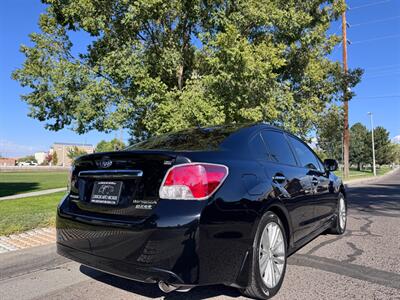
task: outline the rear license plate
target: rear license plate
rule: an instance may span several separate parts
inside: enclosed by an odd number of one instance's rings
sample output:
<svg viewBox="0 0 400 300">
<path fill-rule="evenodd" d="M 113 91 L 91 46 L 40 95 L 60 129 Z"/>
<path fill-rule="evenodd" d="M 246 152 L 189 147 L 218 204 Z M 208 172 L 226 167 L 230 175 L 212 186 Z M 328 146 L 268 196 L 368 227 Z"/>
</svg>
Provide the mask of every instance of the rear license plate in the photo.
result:
<svg viewBox="0 0 400 300">
<path fill-rule="evenodd" d="M 95 181 L 91 197 L 91 202 L 94 203 L 104 204 L 111 205 L 116 205 L 118 204 L 122 187 L 122 181 Z"/>
</svg>

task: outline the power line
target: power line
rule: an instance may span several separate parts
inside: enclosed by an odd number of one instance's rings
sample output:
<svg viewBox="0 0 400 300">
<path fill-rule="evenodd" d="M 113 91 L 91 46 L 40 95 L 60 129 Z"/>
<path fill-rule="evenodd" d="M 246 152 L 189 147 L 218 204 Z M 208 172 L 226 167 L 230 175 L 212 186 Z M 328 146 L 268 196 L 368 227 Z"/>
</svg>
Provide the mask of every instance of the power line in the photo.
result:
<svg viewBox="0 0 400 300">
<path fill-rule="evenodd" d="M 364 98 L 373 99 L 388 98 L 400 98 L 400 94 L 398 95 L 385 95 L 369 96 L 357 96 L 357 98 Z"/>
<path fill-rule="evenodd" d="M 363 77 L 363 80 L 368 80 L 381 78 L 390 77 L 390 79 L 385 79 L 388 80 L 393 80 L 395 82 L 399 82 L 400 77 L 400 73 L 397 73 L 393 74 L 384 74 L 369 76 Z"/>
<path fill-rule="evenodd" d="M 365 80 L 368 79 L 372 79 L 386 77 L 392 76 L 391 77 L 397 78 L 399 77 L 395 75 L 400 75 L 400 72 L 396 72 L 398 73 L 388 74 L 380 74 L 371 76 L 367 76 L 364 78 Z"/>
<path fill-rule="evenodd" d="M 377 72 L 366 72 L 364 73 L 368 76 L 374 76 L 385 75 L 398 74 L 400 71 L 400 69 L 394 69 L 396 70 L 392 70 Z"/>
<path fill-rule="evenodd" d="M 332 34 L 333 35 L 337 35 L 335 34 L 340 33 L 338 32 L 342 30 L 342 26 L 340 23 L 337 28 Z"/>
<path fill-rule="evenodd" d="M 373 41 L 388 39 L 395 38 L 399 38 L 400 36 L 400 34 L 395 34 L 397 35 L 392 35 L 381 37 L 368 39 L 362 40 L 351 42 L 352 45 L 357 44 Z"/>
<path fill-rule="evenodd" d="M 373 75 L 386 74 L 390 73 L 399 72 L 400 70 L 399 68 L 394 68 L 396 69 L 379 70 L 373 70 L 371 71 L 365 70 L 365 74 L 370 75 L 370 74 Z"/>
<path fill-rule="evenodd" d="M 349 24 L 351 28 L 354 27 L 356 27 L 371 24 L 379 23 L 393 20 L 398 19 L 400 18 L 400 15 L 396 16 L 395 16 L 387 18 L 374 20 L 366 22 L 364 22 L 353 24 Z"/>
<path fill-rule="evenodd" d="M 348 6 L 348 9 L 351 10 L 359 9 L 369 7 L 378 5 L 387 3 L 391 1 L 392 0 L 383 0 L 385 1 L 380 1 L 367 4 L 353 7 Z"/>
<path fill-rule="evenodd" d="M 374 70 L 389 69 L 395 67 L 400 67 L 400 64 L 391 64 L 387 65 L 384 65 L 376 67 L 365 68 L 365 70 Z"/>
</svg>

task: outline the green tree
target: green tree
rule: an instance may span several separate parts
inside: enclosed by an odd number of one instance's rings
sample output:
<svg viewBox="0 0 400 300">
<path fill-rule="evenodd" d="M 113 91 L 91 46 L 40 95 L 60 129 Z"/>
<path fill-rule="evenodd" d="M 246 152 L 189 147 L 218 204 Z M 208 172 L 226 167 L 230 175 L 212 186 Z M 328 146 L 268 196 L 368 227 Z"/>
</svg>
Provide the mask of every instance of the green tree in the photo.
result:
<svg viewBox="0 0 400 300">
<path fill-rule="evenodd" d="M 318 146 L 324 153 L 323 157 L 329 158 L 333 158 L 338 160 L 342 160 L 342 146 L 343 118 L 343 111 L 342 107 L 336 105 L 332 105 L 322 114 L 320 119 L 317 124 L 317 136 Z"/>
<path fill-rule="evenodd" d="M 394 156 L 394 149 L 389 137 L 389 132 L 383 127 L 379 126 L 374 128 L 374 140 L 376 165 L 380 165 L 389 164 L 393 162 Z M 371 133 L 369 133 L 368 140 L 368 146 L 370 150 L 371 155 L 369 157 L 369 162 L 373 163 L 372 162 L 372 144 Z"/>
<path fill-rule="evenodd" d="M 95 151 L 98 152 L 106 152 L 120 150 L 125 148 L 126 146 L 122 141 L 116 138 L 115 138 L 108 142 L 104 140 L 100 141 L 97 145 Z"/>
<path fill-rule="evenodd" d="M 72 160 L 73 160 L 78 157 L 84 155 L 88 154 L 87 153 L 85 150 L 81 149 L 76 146 L 69 148 L 67 152 L 67 156 Z"/>
<path fill-rule="evenodd" d="M 41 32 L 30 34 L 32 46 L 21 45 L 21 50 L 26 59 L 22 67 L 13 73 L 13 78 L 32 89 L 21 98 L 31 106 L 30 116 L 46 123 L 46 129 L 57 130 L 68 127 L 81 134 L 93 129 L 108 131 L 121 127 L 130 129 L 134 138 L 139 139 L 152 135 L 194 126 L 241 122 L 266 121 L 303 135 L 311 130 L 328 103 L 335 99 L 341 99 L 344 82 L 351 87 L 358 82 L 361 74 L 360 70 L 349 71 L 348 77 L 343 75 L 340 64 L 326 58 L 341 38 L 327 33 L 332 21 L 336 20 L 345 7 L 343 1 L 325 0 L 291 1 L 283 0 L 266 1 L 250 0 L 243 1 L 143 0 L 134 1 L 100 0 L 46 0 L 48 10 L 40 16 L 39 25 Z M 90 34 L 87 50 L 77 54 L 70 37 L 75 31 Z"/>
<path fill-rule="evenodd" d="M 18 162 L 32 162 L 37 163 L 37 161 L 35 157 L 33 156 L 35 155 L 29 155 L 18 159 Z"/>
<path fill-rule="evenodd" d="M 392 143 L 393 151 L 393 163 L 396 163 L 394 164 L 399 165 L 400 163 L 400 144 Z"/>
<path fill-rule="evenodd" d="M 370 162 L 370 156 L 371 152 L 368 141 L 369 135 L 368 129 L 364 125 L 360 123 L 355 123 L 350 129 L 350 160 L 351 164 L 356 164 L 358 170 L 361 170 L 362 165 L 366 163 Z"/>
<path fill-rule="evenodd" d="M 56 150 L 55 152 L 54 150 L 51 161 L 54 166 L 57 166 L 58 164 L 58 158 Z"/>
</svg>

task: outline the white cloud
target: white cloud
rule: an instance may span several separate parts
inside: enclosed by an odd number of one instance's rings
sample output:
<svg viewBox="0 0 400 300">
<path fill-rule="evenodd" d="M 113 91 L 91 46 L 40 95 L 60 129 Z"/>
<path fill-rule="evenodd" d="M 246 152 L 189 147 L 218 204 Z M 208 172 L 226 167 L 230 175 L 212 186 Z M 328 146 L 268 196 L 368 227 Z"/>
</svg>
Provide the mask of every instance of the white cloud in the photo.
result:
<svg viewBox="0 0 400 300">
<path fill-rule="evenodd" d="M 43 151 L 43 146 L 18 144 L 12 141 L 7 140 L 3 139 L 0 139 L 0 154 L 4 157 L 18 157 L 27 155 L 31 155 L 39 151 Z"/>
<path fill-rule="evenodd" d="M 398 136 L 395 136 L 392 140 L 393 144 L 394 143 L 400 144 L 400 135 L 396 135 Z"/>
</svg>

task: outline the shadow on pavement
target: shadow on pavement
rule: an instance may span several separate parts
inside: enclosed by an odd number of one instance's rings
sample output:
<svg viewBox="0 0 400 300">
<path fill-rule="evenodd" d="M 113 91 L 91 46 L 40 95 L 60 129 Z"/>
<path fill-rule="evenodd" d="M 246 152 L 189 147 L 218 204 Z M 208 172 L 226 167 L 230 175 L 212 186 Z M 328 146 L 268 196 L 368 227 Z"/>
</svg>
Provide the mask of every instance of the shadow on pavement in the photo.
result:
<svg viewBox="0 0 400 300">
<path fill-rule="evenodd" d="M 366 186 L 357 186 L 348 188 L 348 208 L 370 213 L 371 215 L 394 216 L 400 216 L 400 184 L 374 184 Z"/>
<path fill-rule="evenodd" d="M 191 291 L 183 293 L 181 292 L 173 292 L 166 294 L 159 290 L 158 286 L 155 284 L 143 283 L 123 278 L 102 272 L 83 265 L 81 265 L 80 270 L 83 274 L 101 282 L 126 291 L 146 297 L 153 298 L 157 298 L 164 297 L 164 299 L 205 299 L 218 296 L 240 297 L 241 295 L 237 289 L 221 285 L 216 285 L 200 287 L 194 287 Z"/>
</svg>

